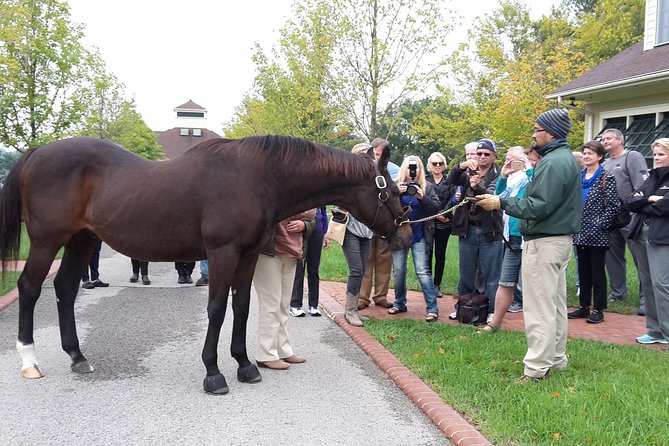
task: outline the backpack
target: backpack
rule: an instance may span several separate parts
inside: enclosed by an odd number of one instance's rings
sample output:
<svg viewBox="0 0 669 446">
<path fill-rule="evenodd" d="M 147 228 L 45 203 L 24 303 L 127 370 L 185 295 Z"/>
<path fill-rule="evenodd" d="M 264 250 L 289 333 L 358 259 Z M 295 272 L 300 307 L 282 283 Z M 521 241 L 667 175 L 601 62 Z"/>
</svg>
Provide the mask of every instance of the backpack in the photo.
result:
<svg viewBox="0 0 669 446">
<path fill-rule="evenodd" d="M 484 294 L 465 294 L 467 295 L 458 296 L 458 300 L 456 304 L 456 320 L 464 324 L 472 324 L 476 325 L 481 324 L 485 324 L 488 316 L 488 312 L 489 298 Z"/>
</svg>

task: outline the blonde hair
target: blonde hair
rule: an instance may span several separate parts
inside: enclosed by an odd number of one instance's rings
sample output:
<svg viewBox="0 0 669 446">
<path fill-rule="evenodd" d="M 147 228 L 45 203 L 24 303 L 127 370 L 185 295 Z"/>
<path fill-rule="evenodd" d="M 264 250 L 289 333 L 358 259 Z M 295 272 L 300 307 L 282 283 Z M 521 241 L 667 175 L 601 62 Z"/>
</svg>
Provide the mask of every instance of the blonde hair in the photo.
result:
<svg viewBox="0 0 669 446">
<path fill-rule="evenodd" d="M 406 157 L 401 164 L 399 172 L 395 180 L 397 184 L 405 183 L 410 179 L 409 174 L 409 170 L 408 166 L 410 161 L 415 161 L 419 168 L 417 173 L 416 180 L 415 180 L 419 185 L 422 191 L 425 193 L 426 189 L 425 168 L 420 158 L 416 156 L 411 155 Z"/>
<path fill-rule="evenodd" d="M 439 162 L 439 161 L 443 163 L 444 168 L 446 168 L 446 163 L 447 165 L 446 158 L 439 152 L 433 152 L 428 158 L 428 164 L 427 169 L 431 174 L 432 172 L 432 167 L 431 163 L 434 162 Z"/>
<path fill-rule="evenodd" d="M 367 153 L 372 146 L 368 143 L 359 143 L 354 146 L 351 151 L 354 154 L 360 154 Z"/>
<path fill-rule="evenodd" d="M 659 148 L 669 155 L 669 138 L 660 138 L 652 143 L 651 148 L 652 149 Z"/>
</svg>

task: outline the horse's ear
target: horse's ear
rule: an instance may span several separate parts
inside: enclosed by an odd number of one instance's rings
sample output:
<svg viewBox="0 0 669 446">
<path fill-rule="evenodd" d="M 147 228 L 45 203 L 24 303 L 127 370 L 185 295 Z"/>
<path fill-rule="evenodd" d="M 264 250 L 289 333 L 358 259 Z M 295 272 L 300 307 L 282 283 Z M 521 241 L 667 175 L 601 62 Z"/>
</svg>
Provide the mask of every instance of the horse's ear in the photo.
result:
<svg viewBox="0 0 669 446">
<path fill-rule="evenodd" d="M 378 165 L 380 170 L 384 175 L 387 171 L 387 165 L 389 161 L 390 157 L 390 143 L 386 140 L 380 138 L 376 138 L 371 144 L 373 149 L 380 146 L 382 152 L 380 157 L 378 160 Z"/>
</svg>

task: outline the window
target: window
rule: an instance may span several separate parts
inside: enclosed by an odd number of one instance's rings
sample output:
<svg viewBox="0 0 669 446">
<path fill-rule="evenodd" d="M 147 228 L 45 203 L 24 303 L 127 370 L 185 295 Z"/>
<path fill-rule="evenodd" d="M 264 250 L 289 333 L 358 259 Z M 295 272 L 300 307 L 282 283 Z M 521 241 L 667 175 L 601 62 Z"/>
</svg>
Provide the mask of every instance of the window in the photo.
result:
<svg viewBox="0 0 669 446">
<path fill-rule="evenodd" d="M 657 0 L 656 22 L 657 30 L 656 43 L 657 45 L 667 43 L 669 43 L 669 0 Z"/>
<path fill-rule="evenodd" d="M 178 111 L 177 113 L 177 117 L 185 117 L 200 118 L 204 118 L 204 112 L 192 112 Z"/>
<path fill-rule="evenodd" d="M 187 128 L 181 128 L 180 131 L 180 136 L 189 136 L 189 129 Z"/>
<path fill-rule="evenodd" d="M 602 133 L 605 129 L 614 128 L 621 131 L 621 132 L 625 130 L 626 126 L 626 122 L 627 118 L 625 117 L 616 117 L 614 118 L 610 118 L 605 120 L 604 125 L 602 129 Z M 601 133 L 597 136 L 601 135 Z"/>
<path fill-rule="evenodd" d="M 655 114 L 649 114 L 643 115 L 634 116 L 631 125 L 623 132 L 625 136 L 625 149 L 638 151 L 646 157 L 650 157 L 650 146 L 653 141 L 653 132 L 655 128 Z"/>
<path fill-rule="evenodd" d="M 200 137 L 202 136 L 202 132 L 201 129 L 197 128 L 195 129 L 193 129 L 193 136 L 196 137 Z"/>
</svg>

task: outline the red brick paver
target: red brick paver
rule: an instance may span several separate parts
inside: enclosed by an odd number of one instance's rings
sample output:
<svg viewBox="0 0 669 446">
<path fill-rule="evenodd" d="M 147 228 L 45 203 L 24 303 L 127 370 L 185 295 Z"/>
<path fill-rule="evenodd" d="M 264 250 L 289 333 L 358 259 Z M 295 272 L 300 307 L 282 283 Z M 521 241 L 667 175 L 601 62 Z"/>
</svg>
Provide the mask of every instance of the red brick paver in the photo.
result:
<svg viewBox="0 0 669 446">
<path fill-rule="evenodd" d="M 362 328 L 354 327 L 346 322 L 343 315 L 346 296 L 346 284 L 338 282 L 321 282 L 321 290 L 320 305 L 325 311 L 371 358 L 388 377 L 402 390 L 456 446 L 491 445 L 481 433 L 457 412 L 450 407 L 433 391 L 412 372 L 401 364 L 397 358 L 374 339 Z M 617 344 L 637 345 L 634 339 L 646 332 L 644 317 L 606 312 L 605 322 L 600 324 L 589 324 L 583 319 L 569 320 L 569 336 Z M 409 291 L 407 298 L 408 312 L 397 315 L 389 315 L 387 309 L 372 305 L 360 313 L 380 319 L 397 318 L 425 319 L 425 305 L 422 293 Z M 438 300 L 441 323 L 457 324 L 457 321 L 448 320 L 448 316 L 454 309 L 456 298 L 445 296 Z M 524 330 L 523 313 L 506 313 L 503 328 L 513 330 Z M 655 345 L 647 347 L 660 349 L 664 346 Z M 390 301 L 393 296 L 391 291 L 388 297 Z"/>
</svg>

